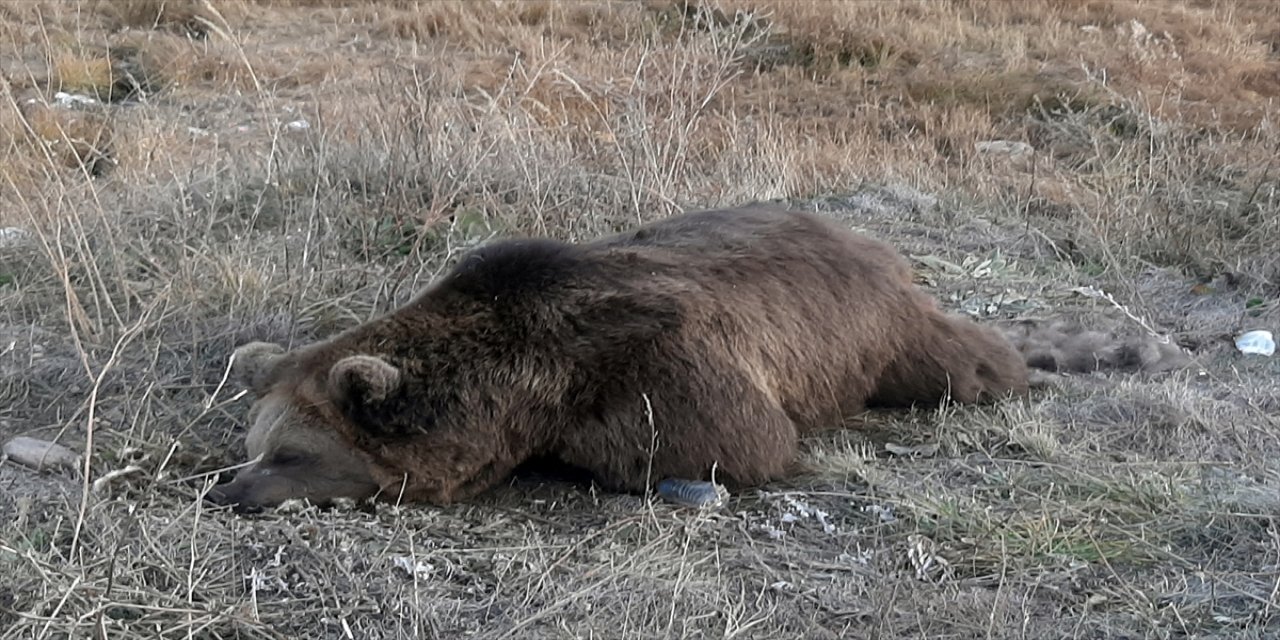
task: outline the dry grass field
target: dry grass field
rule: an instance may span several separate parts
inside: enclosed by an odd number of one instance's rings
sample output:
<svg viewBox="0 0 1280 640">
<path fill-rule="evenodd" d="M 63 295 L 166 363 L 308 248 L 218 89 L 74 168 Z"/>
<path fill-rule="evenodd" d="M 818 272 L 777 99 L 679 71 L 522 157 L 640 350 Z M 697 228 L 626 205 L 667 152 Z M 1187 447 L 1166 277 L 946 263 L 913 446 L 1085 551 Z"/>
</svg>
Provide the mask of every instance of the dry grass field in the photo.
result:
<svg viewBox="0 0 1280 640">
<path fill-rule="evenodd" d="M 84 455 L 82 468 L 44 472 L 0 461 L 0 638 L 1277 638 L 1280 625 L 1280 356 L 1242 356 L 1232 342 L 1241 331 L 1280 328 L 1280 5 L 1264 0 L 781 0 L 447 1 L 271 0 L 0 0 L 0 309 L 0 441 L 22 434 L 59 442 Z M 406 300 L 472 245 L 510 233 L 583 239 L 686 209 L 777 199 L 822 212 L 899 246 L 943 305 L 990 321 L 1067 317 L 1110 331 L 1170 335 L 1197 358 L 1195 371 L 1073 376 L 1020 402 L 871 414 L 804 445 L 810 472 L 700 512 L 529 474 L 480 499 L 446 508 L 360 504 L 320 510 L 305 504 L 239 517 L 201 502 L 217 471 L 242 460 L 246 398 L 223 377 L 232 347 L 255 338 L 297 344 L 346 328 Z"/>
</svg>

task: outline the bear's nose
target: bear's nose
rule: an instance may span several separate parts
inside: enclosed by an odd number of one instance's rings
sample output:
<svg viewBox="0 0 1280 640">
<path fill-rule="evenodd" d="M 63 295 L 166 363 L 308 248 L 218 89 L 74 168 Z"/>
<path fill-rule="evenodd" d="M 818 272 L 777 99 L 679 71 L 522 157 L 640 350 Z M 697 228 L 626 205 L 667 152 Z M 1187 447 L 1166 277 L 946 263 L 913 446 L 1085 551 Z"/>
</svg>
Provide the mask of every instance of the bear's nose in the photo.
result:
<svg viewBox="0 0 1280 640">
<path fill-rule="evenodd" d="M 232 483 L 212 487 L 205 496 L 206 500 L 218 506 L 231 506 L 233 512 L 243 514 L 255 513 L 261 511 L 261 506 L 245 503 L 243 492 Z"/>
<path fill-rule="evenodd" d="M 232 491 L 228 491 L 226 485 L 221 485 L 212 487 L 205 495 L 205 499 L 215 505 L 224 506 L 231 504 L 236 500 L 231 496 Z"/>
</svg>

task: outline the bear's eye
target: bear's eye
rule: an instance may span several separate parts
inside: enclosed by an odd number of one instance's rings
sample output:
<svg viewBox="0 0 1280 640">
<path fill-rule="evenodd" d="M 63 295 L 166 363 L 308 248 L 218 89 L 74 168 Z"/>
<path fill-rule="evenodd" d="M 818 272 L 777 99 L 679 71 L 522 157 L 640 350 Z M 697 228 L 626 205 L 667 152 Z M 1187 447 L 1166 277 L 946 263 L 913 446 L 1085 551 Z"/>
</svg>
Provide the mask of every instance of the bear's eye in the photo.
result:
<svg viewBox="0 0 1280 640">
<path fill-rule="evenodd" d="M 302 464 L 307 461 L 308 456 L 302 452 L 287 450 L 274 453 L 269 459 L 267 463 L 271 466 L 285 466 Z"/>
</svg>

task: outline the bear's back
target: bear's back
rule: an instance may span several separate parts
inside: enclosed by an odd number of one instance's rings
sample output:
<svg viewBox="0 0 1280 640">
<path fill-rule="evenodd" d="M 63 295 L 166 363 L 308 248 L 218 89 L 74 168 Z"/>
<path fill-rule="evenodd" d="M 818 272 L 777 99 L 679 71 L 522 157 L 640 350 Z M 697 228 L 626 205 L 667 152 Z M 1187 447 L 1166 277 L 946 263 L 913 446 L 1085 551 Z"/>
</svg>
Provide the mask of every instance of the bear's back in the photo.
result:
<svg viewBox="0 0 1280 640">
<path fill-rule="evenodd" d="M 761 203 L 729 209 L 704 210 L 673 216 L 582 245 L 584 255 L 599 255 L 616 264 L 631 264 L 637 277 L 649 278 L 666 273 L 704 288 L 738 287 L 744 283 L 775 282 L 798 289 L 798 293 L 823 291 L 874 288 L 899 289 L 910 280 L 909 265 L 892 247 L 857 233 L 822 215 Z"/>
<path fill-rule="evenodd" d="M 445 299 L 498 309 L 508 315 L 565 311 L 588 299 L 629 300 L 628 307 L 679 307 L 687 312 L 758 308 L 763 303 L 780 312 L 778 305 L 791 308 L 791 315 L 815 313 L 856 304 L 863 307 L 874 299 L 886 305 L 909 304 L 910 274 L 908 263 L 888 245 L 855 233 L 831 219 L 815 214 L 759 204 L 729 209 L 704 210 L 672 216 L 627 231 L 576 244 L 548 238 L 523 238 L 494 241 L 471 251 L 423 298 Z"/>
<path fill-rule="evenodd" d="M 829 219 L 814 214 L 762 203 L 757 203 L 734 208 L 701 210 L 670 216 L 632 229 L 595 240 L 584 245 L 591 249 L 646 248 L 660 248 L 692 258 L 699 256 L 714 259 L 723 258 L 725 253 L 739 254 L 781 242 L 813 242 L 825 239 L 848 241 L 856 238 L 849 230 L 837 226 Z"/>
</svg>

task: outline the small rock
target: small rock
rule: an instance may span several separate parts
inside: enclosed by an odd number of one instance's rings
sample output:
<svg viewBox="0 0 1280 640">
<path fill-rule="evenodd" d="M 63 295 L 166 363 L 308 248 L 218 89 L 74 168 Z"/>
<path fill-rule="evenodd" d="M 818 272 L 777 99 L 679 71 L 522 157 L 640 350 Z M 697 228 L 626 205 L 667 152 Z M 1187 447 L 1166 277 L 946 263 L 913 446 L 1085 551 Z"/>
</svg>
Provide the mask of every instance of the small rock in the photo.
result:
<svg viewBox="0 0 1280 640">
<path fill-rule="evenodd" d="M 1013 157 L 1018 157 L 1030 154 L 1034 152 L 1034 147 L 1024 142 L 1003 140 L 979 141 L 975 146 L 978 153 L 990 155 L 1001 155 Z"/>
<path fill-rule="evenodd" d="M 302 131 L 310 128 L 310 123 L 304 119 L 297 120 L 286 123 L 286 127 L 290 130 L 295 131 Z"/>
<path fill-rule="evenodd" d="M 36 469 L 59 467 L 74 468 L 79 465 L 80 457 L 68 448 L 58 444 L 24 436 L 19 436 L 8 441 L 3 448 L 4 454 L 11 460 L 23 465 Z"/>
</svg>

